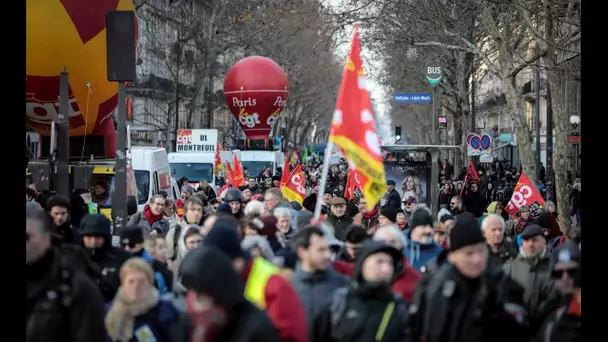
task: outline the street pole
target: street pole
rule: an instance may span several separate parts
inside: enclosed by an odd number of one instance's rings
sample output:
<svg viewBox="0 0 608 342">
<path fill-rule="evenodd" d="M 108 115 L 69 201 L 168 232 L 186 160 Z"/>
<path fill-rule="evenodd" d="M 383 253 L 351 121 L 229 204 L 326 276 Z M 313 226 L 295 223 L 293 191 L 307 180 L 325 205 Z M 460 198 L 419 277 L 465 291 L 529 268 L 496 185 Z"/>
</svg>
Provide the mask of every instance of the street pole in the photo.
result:
<svg viewBox="0 0 608 342">
<path fill-rule="evenodd" d="M 176 65 L 175 88 L 174 98 L 175 106 L 175 118 L 174 135 L 173 152 L 177 151 L 177 137 L 179 126 L 179 104 L 180 100 L 179 93 L 180 69 L 182 49 L 180 41 L 180 36 L 175 44 L 176 60 Z"/>
<path fill-rule="evenodd" d="M 70 106 L 69 99 L 69 79 L 65 66 L 63 70 L 60 74 L 59 113 L 58 112 L 57 129 L 57 172 L 55 176 L 56 181 L 55 185 L 56 194 L 68 197 L 68 199 L 70 194 L 69 181 L 69 111 Z M 51 175 L 53 171 L 51 170 Z"/>
<path fill-rule="evenodd" d="M 127 167 L 126 146 L 126 124 L 126 85 L 124 81 L 118 81 L 118 88 L 117 123 L 117 130 L 115 176 L 115 185 L 114 194 L 112 198 L 112 215 L 114 226 L 114 230 L 115 234 L 119 232 L 121 227 L 127 223 L 128 216 L 127 205 L 127 180 L 126 171 Z"/>
<path fill-rule="evenodd" d="M 436 140 L 437 132 L 436 128 L 437 124 L 437 100 L 438 102 L 437 96 L 438 92 L 436 87 L 437 86 L 433 87 L 432 110 L 432 135 L 431 144 L 436 144 Z"/>
<path fill-rule="evenodd" d="M 541 98 L 540 95 L 540 88 L 541 84 L 540 75 L 540 64 L 538 59 L 535 64 L 535 126 L 536 144 L 535 163 L 537 184 L 539 184 L 541 179 L 541 173 L 540 169 L 541 159 L 541 132 L 540 128 L 541 126 L 540 103 Z M 548 139 L 547 142 L 548 145 Z"/>
</svg>

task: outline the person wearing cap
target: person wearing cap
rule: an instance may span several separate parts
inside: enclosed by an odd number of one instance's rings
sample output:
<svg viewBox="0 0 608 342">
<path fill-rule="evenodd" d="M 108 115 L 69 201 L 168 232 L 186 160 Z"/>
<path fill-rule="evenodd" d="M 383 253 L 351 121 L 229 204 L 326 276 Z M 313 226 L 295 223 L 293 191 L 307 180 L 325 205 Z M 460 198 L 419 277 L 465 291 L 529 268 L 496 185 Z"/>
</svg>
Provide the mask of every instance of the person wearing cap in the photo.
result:
<svg viewBox="0 0 608 342">
<path fill-rule="evenodd" d="M 492 213 L 484 217 L 481 221 L 481 230 L 486 240 L 489 254 L 489 262 L 491 267 L 502 267 L 503 264 L 509 260 L 516 257 L 519 253 L 513 247 L 505 238 L 505 230 L 506 224 L 504 220 L 500 215 Z"/>
<path fill-rule="evenodd" d="M 353 224 L 353 219 L 349 217 L 346 212 L 347 201 L 342 197 L 335 196 L 337 197 L 332 198 L 330 202 L 330 210 L 327 214 L 326 218 L 326 222 L 333 227 L 334 234 L 337 239 L 341 241 L 344 241 L 347 229 Z"/>
<path fill-rule="evenodd" d="M 185 299 L 185 311 L 181 316 L 177 327 L 172 330 L 171 338 L 163 341 L 183 342 L 188 341 L 203 341 L 280 342 L 279 334 L 266 313 L 244 297 L 245 287 L 240 278 L 240 274 L 233 269 L 230 259 L 216 248 L 203 245 L 189 253 L 184 259 L 180 267 L 181 280 L 183 285 L 187 290 L 187 295 Z"/>
<path fill-rule="evenodd" d="M 329 213 L 330 211 L 330 203 L 332 198 L 334 197 L 332 192 L 330 191 L 325 191 L 323 195 L 322 196 L 322 213 L 325 214 Z"/>
<path fill-rule="evenodd" d="M 396 189 L 396 184 L 394 180 L 387 180 L 386 183 L 387 189 L 387 193 L 385 197 L 385 202 L 382 208 L 391 207 L 395 208 L 396 209 L 400 209 L 401 207 L 401 196 L 397 190 Z"/>
<path fill-rule="evenodd" d="M 425 207 L 418 206 L 412 213 L 410 220 L 410 226 L 412 227 L 404 232 L 406 238 L 405 255 L 408 261 L 416 270 L 421 271 L 422 267 L 441 253 L 443 249 L 434 242 L 434 222 L 433 217 L 429 209 Z"/>
<path fill-rule="evenodd" d="M 251 201 L 252 199 L 253 194 L 248 186 L 240 186 L 239 189 L 241 192 L 242 200 L 244 205 L 245 205 Z"/>
<path fill-rule="evenodd" d="M 457 219 L 449 234 L 449 247 L 446 262 L 442 263 L 434 273 L 423 277 L 417 288 L 413 303 L 409 306 L 408 335 L 407 341 L 427 341 L 432 342 L 448 340 L 458 342 L 480 342 L 495 341 L 502 342 L 525 341 L 528 333 L 526 321 L 527 313 L 523 305 L 523 288 L 498 269 L 487 268 L 488 256 L 483 235 L 477 225 L 477 220 L 470 214 Z"/>
<path fill-rule="evenodd" d="M 213 246 L 219 250 L 232 261 L 233 266 L 240 275 L 245 284 L 244 289 L 245 298 L 261 309 L 266 310 L 274 325 L 279 331 L 281 339 L 285 341 L 304 342 L 308 341 L 308 337 L 305 313 L 300 300 L 292 285 L 280 275 L 280 269 L 268 261 L 260 257 L 252 257 L 241 248 L 241 239 L 237 231 L 237 223 L 235 219 L 222 218 L 217 220 L 203 241 L 203 246 Z"/>
<path fill-rule="evenodd" d="M 341 288 L 335 291 L 329 305 L 317 315 L 314 321 L 311 341 L 404 341 L 408 318 L 407 305 L 399 295 L 393 293 L 391 286 L 403 261 L 403 255 L 401 251 L 383 243 L 370 240 L 363 243 L 358 253 L 353 277 L 348 287 Z"/>
<path fill-rule="evenodd" d="M 547 254 L 547 238 L 543 228 L 535 224 L 530 224 L 524 228 L 521 234 L 522 242 L 519 253 L 516 257 L 508 261 L 503 265 L 503 269 L 506 274 L 520 284 L 525 290 L 525 301 L 530 317 L 531 326 L 541 323 L 544 318 L 539 314 L 545 302 L 551 298 L 554 287 L 551 277 L 551 261 Z"/>
<path fill-rule="evenodd" d="M 82 244 L 89 255 L 93 263 L 96 264 L 101 272 L 100 280 L 98 286 L 104 298 L 105 302 L 111 301 L 114 297 L 120 285 L 119 271 L 125 261 L 131 257 L 130 254 L 119 248 L 112 246 L 111 222 L 105 215 L 99 214 L 87 215 L 83 220 L 81 226 Z"/>
<path fill-rule="evenodd" d="M 242 194 L 240 190 L 233 188 L 229 188 L 226 192 L 223 198 L 223 203 L 219 205 L 217 212 L 220 212 L 225 214 L 234 216 L 235 219 L 241 219 L 244 215 L 244 206 L 243 201 Z"/>
<path fill-rule="evenodd" d="M 403 200 L 403 208 L 406 221 L 407 222 L 408 222 L 412 212 L 416 206 L 417 202 L 417 199 L 413 196 L 409 196 Z"/>
<path fill-rule="evenodd" d="M 581 252 L 577 245 L 574 241 L 568 240 L 555 251 L 555 258 L 552 269 L 552 278 L 554 279 L 556 288 L 561 295 L 559 298 L 560 302 L 555 306 L 542 326 L 538 334 L 537 341 L 582 341 L 581 320 L 581 282 L 582 278 L 581 267 Z"/>
<path fill-rule="evenodd" d="M 144 234 L 142 226 L 129 225 L 121 229 L 120 234 L 120 242 L 122 249 L 131 254 L 131 256 L 141 258 L 148 262 L 154 271 L 155 285 L 162 296 L 172 291 L 173 287 L 173 275 L 172 273 L 165 264 L 155 259 L 144 247 Z"/>
</svg>

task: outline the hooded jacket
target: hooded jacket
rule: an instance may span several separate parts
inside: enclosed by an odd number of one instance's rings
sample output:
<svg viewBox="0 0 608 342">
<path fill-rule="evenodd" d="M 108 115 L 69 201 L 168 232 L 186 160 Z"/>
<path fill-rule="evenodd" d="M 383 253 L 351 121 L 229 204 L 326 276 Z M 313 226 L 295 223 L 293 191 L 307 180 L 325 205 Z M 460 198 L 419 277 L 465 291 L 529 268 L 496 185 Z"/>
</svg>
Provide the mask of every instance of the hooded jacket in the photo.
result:
<svg viewBox="0 0 608 342">
<path fill-rule="evenodd" d="M 97 265 L 101 273 L 98 285 L 105 301 L 112 301 L 120 285 L 120 270 L 124 262 L 132 256 L 123 250 L 112 246 L 111 223 L 108 218 L 101 214 L 96 215 L 86 215 L 82 221 L 81 228 L 81 236 L 96 236 L 104 238 L 104 244 L 98 248 L 87 248 L 83 246 L 90 256 L 93 263 Z"/>
<path fill-rule="evenodd" d="M 278 331 L 273 325 L 267 314 L 245 299 L 244 294 L 244 284 L 233 267 L 230 259 L 214 247 L 202 245 L 185 256 L 179 270 L 182 276 L 182 283 L 187 289 L 191 289 L 201 294 L 205 294 L 213 299 L 214 305 L 219 307 L 226 313 L 225 322 L 214 327 L 212 336 L 207 336 L 211 341 L 222 342 L 226 341 L 253 342 L 280 342 Z M 190 342 L 194 326 L 193 321 L 188 312 L 181 315 L 179 323 L 172 340 L 176 342 Z M 203 267 L 206 272 L 200 272 Z"/>
<path fill-rule="evenodd" d="M 423 266 L 436 257 L 440 254 L 443 249 L 439 246 L 433 241 L 427 244 L 422 244 L 418 242 L 411 240 L 412 229 L 410 228 L 404 232 L 406 240 L 406 244 L 404 252 L 407 259 L 414 269 L 418 270 L 420 272 Z"/>
<path fill-rule="evenodd" d="M 382 243 L 374 241 L 366 241 L 359 250 L 352 280 L 348 288 L 342 288 L 335 291 L 330 306 L 321 313 L 315 321 L 312 341 L 321 341 L 360 342 L 367 341 L 405 341 L 406 324 L 408 315 L 407 306 L 400 296 L 393 293 L 387 283 L 371 283 L 366 281 L 363 276 L 363 264 L 368 257 L 380 253 L 386 253 L 392 257 L 395 269 L 403 263 L 403 255 L 400 251 Z M 384 326 L 381 333 L 379 327 Z"/>
</svg>

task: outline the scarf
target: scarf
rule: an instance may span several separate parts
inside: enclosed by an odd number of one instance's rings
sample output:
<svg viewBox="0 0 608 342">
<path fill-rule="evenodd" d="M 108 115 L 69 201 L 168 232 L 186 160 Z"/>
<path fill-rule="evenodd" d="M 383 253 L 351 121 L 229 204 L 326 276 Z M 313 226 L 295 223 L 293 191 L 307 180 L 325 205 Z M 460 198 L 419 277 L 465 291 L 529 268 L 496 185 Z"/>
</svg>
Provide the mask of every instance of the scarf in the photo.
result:
<svg viewBox="0 0 608 342">
<path fill-rule="evenodd" d="M 377 205 L 371 212 L 365 213 L 362 214 L 363 217 L 369 220 L 370 219 L 374 218 L 378 214 L 379 208 Z"/>
<path fill-rule="evenodd" d="M 112 341 L 130 341 L 133 337 L 136 317 L 147 312 L 158 304 L 160 296 L 157 288 L 151 288 L 147 296 L 135 302 L 130 301 L 126 296 L 120 287 L 106 316 L 105 321 L 106 330 Z"/>
<path fill-rule="evenodd" d="M 208 300 L 199 298 L 196 293 L 190 291 L 186 297 L 186 311 L 189 315 L 193 325 L 192 334 L 190 340 L 192 342 L 214 341 L 214 338 L 227 321 L 227 317 L 225 311 L 221 307 L 214 305 L 211 299 Z"/>
<path fill-rule="evenodd" d="M 517 219 L 515 226 L 515 233 L 514 235 L 516 236 L 522 232 L 528 222 L 528 220 L 520 217 L 520 218 Z"/>
<path fill-rule="evenodd" d="M 163 218 L 163 214 L 162 213 L 159 215 L 153 214 L 148 204 L 144 208 L 144 216 L 149 224 L 151 225 L 156 222 L 162 219 Z"/>
</svg>

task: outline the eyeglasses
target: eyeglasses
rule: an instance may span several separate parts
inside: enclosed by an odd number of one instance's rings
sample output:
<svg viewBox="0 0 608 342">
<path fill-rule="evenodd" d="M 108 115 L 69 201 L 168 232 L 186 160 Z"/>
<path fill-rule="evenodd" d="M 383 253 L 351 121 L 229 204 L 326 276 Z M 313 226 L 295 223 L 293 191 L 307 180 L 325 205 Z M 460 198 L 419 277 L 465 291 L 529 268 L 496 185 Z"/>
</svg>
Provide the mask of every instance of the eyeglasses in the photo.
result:
<svg viewBox="0 0 608 342">
<path fill-rule="evenodd" d="M 124 249 L 125 249 L 128 247 L 130 249 L 136 248 L 134 247 L 138 244 L 132 243 L 121 243 L 121 247 Z"/>
<path fill-rule="evenodd" d="M 564 273 L 566 273 L 567 274 L 569 278 L 574 278 L 575 275 L 578 270 L 579 269 L 573 268 L 569 268 L 567 269 L 557 270 L 553 270 L 552 274 L 553 278 L 557 279 L 561 279 L 562 278 Z"/>
</svg>

